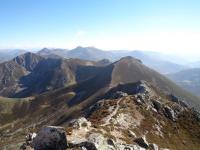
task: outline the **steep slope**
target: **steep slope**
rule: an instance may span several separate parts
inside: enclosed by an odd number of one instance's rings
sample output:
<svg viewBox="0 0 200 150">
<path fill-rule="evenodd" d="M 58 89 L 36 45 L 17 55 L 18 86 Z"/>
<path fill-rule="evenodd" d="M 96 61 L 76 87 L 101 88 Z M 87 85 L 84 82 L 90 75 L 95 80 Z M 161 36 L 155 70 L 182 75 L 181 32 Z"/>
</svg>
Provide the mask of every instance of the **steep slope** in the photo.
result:
<svg viewBox="0 0 200 150">
<path fill-rule="evenodd" d="M 8 61 L 10 62 L 5 62 L 0 64 L 0 95 L 5 95 L 9 96 L 13 94 L 14 93 L 18 90 L 17 85 L 17 84 L 22 76 L 26 75 L 27 73 L 25 69 L 13 61 Z"/>
<path fill-rule="evenodd" d="M 177 84 L 186 90 L 190 91 L 190 92 L 195 94 L 196 95 L 200 96 L 200 92 L 199 94 L 200 88 L 200 68 L 192 68 L 194 69 L 189 69 L 185 70 L 172 74 L 168 74 L 167 76 L 171 79 Z"/>
<path fill-rule="evenodd" d="M 37 55 L 33 53 L 29 52 L 26 53 L 22 55 L 20 55 L 14 58 L 13 61 L 15 62 L 26 69 L 28 71 L 33 71 L 36 66 L 37 66 L 40 61 L 44 59 L 44 58 Z"/>
<path fill-rule="evenodd" d="M 86 72 L 88 70 L 86 69 L 93 65 L 93 62 L 84 61 L 76 59 L 70 59 L 66 60 L 62 59 L 55 59 L 49 58 L 41 61 L 31 73 L 21 78 L 20 84 L 22 84 L 25 89 L 14 96 L 18 97 L 22 97 L 29 96 L 35 94 L 39 94 L 48 91 L 53 90 L 74 84 L 83 80 L 85 80 L 90 77 L 90 72 L 84 74 L 88 76 L 86 76 L 82 77 L 82 72 L 83 68 Z"/>
<path fill-rule="evenodd" d="M 11 97 L 15 95 L 18 91 L 22 90 L 20 83 L 21 78 L 29 74 L 38 64 L 43 58 L 32 53 L 30 53 L 28 52 L 15 58 L 11 60 L 0 64 L 0 73 L 1 71 L 0 78 L 1 79 L 0 86 L 0 95 L 5 96 Z"/>
<path fill-rule="evenodd" d="M 198 104 L 199 106 L 200 102 L 199 99 L 188 92 L 187 92 L 179 87 L 171 81 L 162 75 L 155 71 L 149 68 L 144 65 L 139 61 L 131 57 L 126 57 L 124 58 L 123 58 L 119 61 L 113 64 L 115 66 L 112 73 L 112 79 L 111 83 L 114 85 L 116 85 L 120 83 L 125 83 L 136 82 L 140 80 L 144 80 L 149 82 L 153 84 L 156 88 L 157 87 L 165 92 L 165 93 L 170 94 L 172 93 L 181 98 L 188 104 L 192 106 L 196 106 Z"/>
<path fill-rule="evenodd" d="M 96 62 L 92 61 L 85 61 L 77 59 L 73 59 L 51 58 L 45 58 L 40 56 L 33 53 L 25 53 L 25 54 L 18 56 L 12 60 L 11 60 L 0 65 L 0 69 L 1 73 L 0 78 L 1 78 L 0 89 L 0 95 L 10 97 L 25 97 L 42 93 L 51 90 L 64 87 L 81 81 L 86 80 L 98 72 L 95 66 L 100 66 L 100 64 Z"/>
</svg>

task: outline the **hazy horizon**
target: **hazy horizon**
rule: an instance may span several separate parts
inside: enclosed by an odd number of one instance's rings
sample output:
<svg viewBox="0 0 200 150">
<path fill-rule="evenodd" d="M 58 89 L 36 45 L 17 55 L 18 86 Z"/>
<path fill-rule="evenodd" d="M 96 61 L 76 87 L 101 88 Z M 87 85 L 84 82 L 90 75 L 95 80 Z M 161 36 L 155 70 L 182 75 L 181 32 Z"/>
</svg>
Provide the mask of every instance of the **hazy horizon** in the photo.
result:
<svg viewBox="0 0 200 150">
<path fill-rule="evenodd" d="M 200 2 L 196 0 L 188 1 L 175 0 L 163 1 L 158 0 L 146 1 L 127 0 L 123 1 L 119 0 L 113 0 L 91 1 L 93 0 L 79 1 L 61 0 L 55 1 L 51 0 L 47 1 L 32 0 L 28 1 L 24 0 L 17 1 L 3 0 L 0 6 L 0 18 L 1 22 L 0 27 L 0 49 L 40 49 L 44 47 L 57 48 L 64 48 L 71 49 L 80 45 L 84 47 L 89 46 L 93 46 L 105 50 L 135 50 L 152 51 L 170 54 L 179 55 L 182 57 L 192 57 L 196 60 L 200 59 L 200 46 L 199 42 L 200 36 L 200 9 L 199 11 Z"/>
</svg>

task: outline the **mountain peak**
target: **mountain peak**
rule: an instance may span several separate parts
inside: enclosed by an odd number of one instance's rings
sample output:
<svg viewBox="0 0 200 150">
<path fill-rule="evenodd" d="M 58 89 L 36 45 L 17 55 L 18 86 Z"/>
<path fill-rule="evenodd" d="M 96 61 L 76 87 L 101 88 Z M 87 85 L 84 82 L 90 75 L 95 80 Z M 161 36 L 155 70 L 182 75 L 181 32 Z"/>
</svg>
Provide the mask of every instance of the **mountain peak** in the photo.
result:
<svg viewBox="0 0 200 150">
<path fill-rule="evenodd" d="M 139 59 L 135 58 L 131 56 L 125 56 L 127 57 L 122 57 L 119 61 L 119 62 L 122 61 L 134 61 L 140 63 L 141 63 L 143 62 Z"/>
<path fill-rule="evenodd" d="M 25 68 L 26 68 L 27 71 L 32 71 L 36 65 L 37 65 L 39 61 L 43 59 L 44 58 L 34 53 L 28 52 L 26 53 L 21 55 L 14 58 L 13 61 L 22 66 Z"/>
</svg>

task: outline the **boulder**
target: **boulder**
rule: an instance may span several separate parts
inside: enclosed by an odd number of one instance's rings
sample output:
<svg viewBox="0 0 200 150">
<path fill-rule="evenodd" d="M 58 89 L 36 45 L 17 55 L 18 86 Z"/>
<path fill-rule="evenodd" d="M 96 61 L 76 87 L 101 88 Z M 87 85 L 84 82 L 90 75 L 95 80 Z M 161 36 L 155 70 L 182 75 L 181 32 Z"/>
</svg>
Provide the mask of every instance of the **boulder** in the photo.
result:
<svg viewBox="0 0 200 150">
<path fill-rule="evenodd" d="M 179 103 L 182 107 L 188 108 L 188 104 L 185 102 L 180 100 Z"/>
<path fill-rule="evenodd" d="M 111 98 L 116 99 L 123 97 L 128 96 L 128 94 L 124 92 L 120 91 L 118 91 L 114 93 L 111 95 Z"/>
<path fill-rule="evenodd" d="M 174 109 L 173 111 L 169 106 L 165 106 L 164 109 L 164 113 L 166 117 L 174 121 L 176 120 Z"/>
<path fill-rule="evenodd" d="M 82 142 L 77 144 L 69 143 L 68 148 L 71 149 L 75 149 L 73 148 L 77 149 L 80 149 L 81 147 L 81 150 L 98 150 L 95 145 L 96 144 L 86 141 L 84 142 Z"/>
<path fill-rule="evenodd" d="M 115 149 L 120 150 L 146 150 L 146 149 L 141 147 L 137 145 L 127 144 L 121 144 L 117 145 L 117 148 Z"/>
<path fill-rule="evenodd" d="M 38 135 L 35 133 L 29 133 L 25 138 L 25 142 L 20 146 L 20 150 L 32 150 L 33 139 Z"/>
<path fill-rule="evenodd" d="M 34 150 L 66 150 L 67 146 L 67 141 L 64 128 L 62 127 L 50 126 L 46 126 L 42 128 L 37 135 L 33 140 L 33 146 Z"/>
<path fill-rule="evenodd" d="M 30 133 L 26 136 L 25 141 L 26 139 L 26 144 L 28 145 L 32 145 L 33 139 L 38 135 L 35 133 Z"/>
<path fill-rule="evenodd" d="M 74 118 L 71 122 L 70 120 L 69 127 L 73 127 L 75 129 L 79 129 L 83 127 L 90 127 L 91 126 L 91 122 L 86 119 L 87 118 L 82 117 L 81 118 L 75 119 Z"/>
<path fill-rule="evenodd" d="M 162 104 L 157 100 L 152 100 L 153 107 L 157 110 L 157 112 L 161 111 L 162 107 Z"/>
<path fill-rule="evenodd" d="M 133 141 L 135 142 L 140 146 L 144 148 L 148 148 L 149 147 L 149 143 L 146 141 L 146 137 L 144 135 L 143 137 L 137 138 Z"/>
<path fill-rule="evenodd" d="M 139 93 L 141 94 L 137 94 L 137 98 L 136 96 L 138 104 L 142 103 L 146 103 L 146 101 L 145 94 Z"/>
<path fill-rule="evenodd" d="M 171 94 L 169 96 L 171 100 L 172 101 L 176 103 L 179 103 L 179 100 L 175 95 Z"/>
<path fill-rule="evenodd" d="M 149 145 L 149 149 L 152 150 L 158 150 L 158 146 L 156 144 L 152 143 L 150 144 Z"/>
<path fill-rule="evenodd" d="M 96 147 L 98 149 L 105 149 L 107 146 L 107 142 L 103 136 L 102 134 L 98 133 L 92 133 L 92 135 L 91 133 L 87 139 L 88 142 L 93 143 Z"/>
<path fill-rule="evenodd" d="M 115 141 L 114 143 L 113 139 L 109 139 L 105 138 L 102 134 L 98 133 L 93 133 L 89 135 L 87 139 L 88 144 L 89 143 L 93 143 L 95 146 L 97 150 L 115 150 L 116 148 Z M 89 148 L 88 150 L 90 150 Z"/>
</svg>

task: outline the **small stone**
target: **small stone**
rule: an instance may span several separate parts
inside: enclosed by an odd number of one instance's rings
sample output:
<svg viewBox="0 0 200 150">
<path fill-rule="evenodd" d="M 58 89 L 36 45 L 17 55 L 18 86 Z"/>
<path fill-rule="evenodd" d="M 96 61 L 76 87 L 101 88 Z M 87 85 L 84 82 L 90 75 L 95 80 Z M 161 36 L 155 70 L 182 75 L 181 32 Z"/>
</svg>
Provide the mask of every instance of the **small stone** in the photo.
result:
<svg viewBox="0 0 200 150">
<path fill-rule="evenodd" d="M 136 138 L 136 134 L 130 130 L 128 130 L 129 136 L 130 136 L 134 138 Z"/>
</svg>

